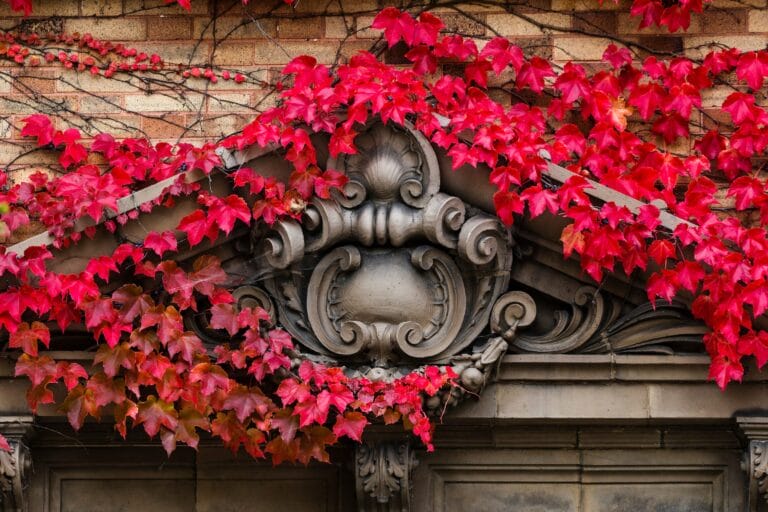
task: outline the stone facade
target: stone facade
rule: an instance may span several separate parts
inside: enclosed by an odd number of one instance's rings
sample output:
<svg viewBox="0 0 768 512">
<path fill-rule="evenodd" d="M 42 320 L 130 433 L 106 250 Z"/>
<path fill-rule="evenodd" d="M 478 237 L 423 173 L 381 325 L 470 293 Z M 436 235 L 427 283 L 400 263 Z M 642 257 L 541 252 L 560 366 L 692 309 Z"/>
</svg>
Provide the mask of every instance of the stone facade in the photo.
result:
<svg viewBox="0 0 768 512">
<path fill-rule="evenodd" d="M 560 220 L 549 215 L 507 231 L 493 218 L 492 189 L 482 171 L 451 171 L 446 158 L 415 132 L 373 124 L 364 139 L 362 157 L 332 162 L 352 178 L 344 193 L 308 207 L 308 223 L 281 222 L 272 231 L 240 232 L 205 249 L 220 256 L 231 275 L 252 276 L 232 285 L 241 301 L 264 305 L 314 359 L 341 362 L 351 371 L 385 378 L 427 363 L 451 363 L 460 370 L 465 392 L 441 397 L 433 409 L 447 407 L 436 435 L 436 452 L 428 453 L 401 431 L 373 427 L 362 446 L 342 445 L 332 455 L 333 464 L 276 468 L 225 452 L 214 443 L 203 442 L 198 452 L 181 448 L 168 458 L 157 444 L 138 435 L 121 442 L 109 425 L 88 424 L 82 433 L 72 434 L 55 408 L 42 408 L 38 417 L 29 418 L 24 397 L 26 382 L 13 378 L 12 362 L 0 359 L 0 431 L 11 440 L 14 452 L 0 455 L 0 486 L 4 511 L 61 512 L 290 510 L 295 511 L 608 511 L 759 512 L 768 509 L 768 377 L 751 368 L 744 381 L 722 392 L 706 380 L 708 362 L 699 340 L 703 330 L 680 305 L 650 308 L 640 285 L 612 275 L 598 291 L 573 261 L 564 261 L 558 239 Z M 274 99 L 268 86 L 289 58 L 307 52 L 328 63 L 375 44 L 377 35 L 367 28 L 385 2 L 300 0 L 295 13 L 285 6 L 253 1 L 246 10 L 236 2 L 194 2 L 191 15 L 149 0 L 58 2 L 43 0 L 36 9 L 39 16 L 61 16 L 62 28 L 126 42 L 176 61 L 209 62 L 250 72 L 248 84 L 218 83 L 205 94 L 155 82 L 102 80 L 46 68 L 1 70 L 22 85 L 6 86 L 0 107 L 9 136 L 40 93 L 72 107 L 60 119 L 79 123 L 84 113 L 118 122 L 122 135 L 198 141 L 227 134 Z M 765 3 L 719 1 L 683 35 L 664 36 L 637 32 L 624 3 L 559 0 L 537 0 L 524 5 L 507 3 L 475 5 L 438 7 L 450 29 L 482 40 L 499 32 L 534 52 L 560 60 L 598 61 L 606 41 L 592 36 L 620 37 L 652 50 L 696 53 L 713 39 L 744 48 L 765 46 Z M 60 271 L 76 271 L 90 256 L 111 252 L 118 240 L 107 232 L 58 255 L 54 264 Z M 150 214 L 120 229 L 123 239 L 140 241 L 148 228 L 169 229 L 193 207 L 182 202 L 171 212 Z M 265 150 L 223 155 L 231 167 L 245 162 L 283 180 L 290 171 L 280 157 Z M 0 161 L 22 176 L 44 163 L 44 156 L 15 160 L 17 145 L 0 144 Z M 216 344 L 216 333 L 199 324 L 196 330 Z M 18 244 L 17 249 L 46 240 L 41 234 Z M 154 189 L 136 193 L 135 201 L 151 200 Z M 1 11 L 6 28 L 20 21 Z M 58 356 L 76 361 L 85 355 L 74 351 Z M 548 173 L 555 182 L 563 171 L 552 165 Z M 228 194 L 225 183 L 214 182 L 213 189 Z M 393 50 L 385 58 L 398 63 Z"/>
<path fill-rule="evenodd" d="M 400 430 L 374 426 L 360 445 L 341 445 L 328 466 L 270 468 L 205 442 L 199 452 L 181 449 L 168 459 L 157 445 L 139 436 L 120 443 L 108 426 L 91 425 L 82 434 L 69 433 L 56 409 L 43 409 L 34 421 L 25 415 L 24 382 L 11 378 L 11 363 L 1 369 L 3 429 L 13 442 L 14 453 L 2 456 L 4 503 L 8 510 L 74 511 L 169 510 L 248 510 L 261 509 L 390 511 L 536 510 L 579 511 L 759 511 L 765 506 L 768 421 L 765 416 L 768 376 L 751 370 L 744 382 L 722 392 L 706 379 L 708 361 L 699 338 L 704 331 L 679 304 L 649 307 L 639 285 L 612 275 L 600 289 L 590 286 L 574 261 L 564 260 L 556 242 L 559 220 L 551 216 L 507 230 L 490 215 L 490 185 L 463 186 L 481 170 L 451 171 L 444 157 L 415 132 L 374 123 L 360 137 L 361 155 L 333 165 L 345 169 L 351 181 L 330 200 L 315 200 L 307 209 L 307 223 L 282 220 L 269 229 L 238 232 L 203 249 L 218 256 L 232 279 L 232 292 L 243 304 L 264 306 L 299 342 L 305 358 L 345 365 L 348 372 L 385 380 L 426 363 L 451 364 L 459 372 L 462 388 L 439 396 L 428 404 L 442 417 L 434 453 L 428 453 Z M 73 271 L 86 262 L 81 254 L 109 253 L 122 238 L 135 236 L 138 225 L 127 224 L 118 234 L 106 233 L 58 254 L 53 267 Z M 285 161 L 267 150 L 222 155 L 233 165 L 247 163 L 281 178 L 288 170 Z M 173 210 L 146 214 L 136 222 L 149 229 L 175 224 L 187 211 L 183 203 Z M 190 316 L 189 325 L 210 345 L 223 341 L 208 325 Z M 15 251 L 48 235 L 43 234 L 10 248 Z M 152 200 L 152 188 L 137 196 L 137 201 Z M 213 190 L 228 193 L 223 182 L 212 182 Z M 548 174 L 555 181 L 561 170 L 552 165 Z M 60 358 L 79 359 L 82 353 L 59 354 Z M 182 262 L 200 253 L 179 255 Z"/>
</svg>

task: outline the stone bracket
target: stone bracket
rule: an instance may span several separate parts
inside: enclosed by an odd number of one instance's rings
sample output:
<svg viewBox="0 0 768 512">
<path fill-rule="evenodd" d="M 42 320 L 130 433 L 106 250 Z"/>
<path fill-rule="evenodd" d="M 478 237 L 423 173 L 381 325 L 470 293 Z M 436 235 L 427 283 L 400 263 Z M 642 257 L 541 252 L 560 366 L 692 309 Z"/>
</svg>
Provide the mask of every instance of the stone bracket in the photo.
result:
<svg viewBox="0 0 768 512">
<path fill-rule="evenodd" d="M 748 512 L 756 512 L 768 509 L 768 416 L 760 417 L 737 417 L 736 421 L 746 440 L 746 451 L 743 463 L 743 469 L 747 472 L 748 480 Z"/>
<path fill-rule="evenodd" d="M 366 441 L 356 447 L 355 456 L 355 472 L 358 512 L 409 512 L 411 508 L 411 473 L 417 462 L 409 441 L 405 440 L 377 440 Z"/>
<path fill-rule="evenodd" d="M 32 416 L 0 416 L 0 432 L 8 441 L 11 448 L 10 452 L 0 450 L 0 511 L 5 512 L 27 512 L 26 491 L 29 485 L 29 479 L 31 472 L 31 454 L 27 442 L 32 430 L 33 420 Z"/>
</svg>

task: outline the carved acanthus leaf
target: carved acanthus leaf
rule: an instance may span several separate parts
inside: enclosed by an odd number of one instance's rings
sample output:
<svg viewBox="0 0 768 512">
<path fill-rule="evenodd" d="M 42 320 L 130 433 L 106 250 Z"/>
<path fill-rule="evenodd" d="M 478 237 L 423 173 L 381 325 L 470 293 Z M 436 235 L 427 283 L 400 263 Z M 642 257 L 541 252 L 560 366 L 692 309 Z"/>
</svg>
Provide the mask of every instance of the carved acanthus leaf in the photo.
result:
<svg viewBox="0 0 768 512">
<path fill-rule="evenodd" d="M 411 474 L 416 462 L 414 455 L 407 441 L 388 441 L 382 440 L 365 442 L 357 446 L 355 455 L 357 503 L 359 512 L 406 512 L 410 510 Z"/>
</svg>

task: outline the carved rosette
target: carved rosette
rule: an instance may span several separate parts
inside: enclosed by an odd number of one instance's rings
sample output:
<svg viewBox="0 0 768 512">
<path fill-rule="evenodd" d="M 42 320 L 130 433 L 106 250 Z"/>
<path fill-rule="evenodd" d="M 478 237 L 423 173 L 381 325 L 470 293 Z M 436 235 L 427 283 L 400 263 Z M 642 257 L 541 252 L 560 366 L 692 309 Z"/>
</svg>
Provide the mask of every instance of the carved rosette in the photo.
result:
<svg viewBox="0 0 768 512">
<path fill-rule="evenodd" d="M 317 355 L 329 357 L 349 366 L 366 365 L 375 367 L 416 366 L 426 363 L 445 363 L 470 345 L 487 326 L 493 304 L 507 287 L 512 260 L 510 237 L 497 218 L 474 210 L 459 199 L 440 192 L 440 175 L 436 155 L 425 137 L 412 130 L 395 128 L 376 123 L 356 138 L 359 153 L 328 162 L 327 166 L 344 172 L 350 178 L 343 190 L 330 200 L 317 199 L 308 206 L 304 223 L 291 220 L 280 221 L 260 244 L 261 258 L 268 265 L 266 287 L 274 301 L 279 321 L 302 345 Z"/>
</svg>

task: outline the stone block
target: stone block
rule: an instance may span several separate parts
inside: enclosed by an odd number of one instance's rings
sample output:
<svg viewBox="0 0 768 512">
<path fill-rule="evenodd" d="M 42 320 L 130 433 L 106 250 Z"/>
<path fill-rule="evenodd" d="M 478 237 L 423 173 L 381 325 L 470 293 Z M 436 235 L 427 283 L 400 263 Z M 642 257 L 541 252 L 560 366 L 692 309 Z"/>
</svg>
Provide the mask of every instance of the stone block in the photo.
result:
<svg viewBox="0 0 768 512">
<path fill-rule="evenodd" d="M 207 111 L 212 112 L 245 112 L 250 111 L 251 97 L 250 93 L 220 93 L 206 99 Z"/>
<path fill-rule="evenodd" d="M 572 14 L 573 18 L 573 27 L 578 30 L 584 31 L 588 33 L 616 33 L 617 29 L 617 13 L 609 11 L 603 11 L 599 12 L 576 12 Z"/>
<path fill-rule="evenodd" d="M 323 17 L 317 17 L 315 18 L 281 18 L 278 23 L 277 30 L 278 38 L 297 39 L 323 38 L 325 34 L 325 21 Z"/>
<path fill-rule="evenodd" d="M 712 507 L 718 506 L 713 502 L 713 486 L 711 482 L 691 483 L 669 482 L 671 483 L 650 482 L 645 484 L 625 483 L 621 485 L 595 485 L 585 486 L 583 501 L 584 510 L 591 510 L 603 512 L 623 512 L 631 510 L 657 511 L 670 510 L 677 512 L 699 512 L 705 510 L 721 510 Z M 723 489 L 718 489 L 721 494 Z"/>
<path fill-rule="evenodd" d="M 471 18 L 463 14 L 449 13 L 439 14 L 446 27 L 445 29 L 447 32 L 460 34 L 464 36 L 475 37 L 485 36 L 486 29 L 483 23 L 485 16 L 481 14 L 472 16 Z"/>
<path fill-rule="evenodd" d="M 116 138 L 124 138 L 140 136 L 139 127 L 142 119 L 135 115 L 111 115 L 108 117 L 93 117 L 90 121 L 94 131 L 90 135 L 94 135 L 99 132 L 108 132 Z"/>
<path fill-rule="evenodd" d="M 768 11 L 761 9 L 759 10 L 750 10 L 748 14 L 748 32 L 768 32 Z"/>
<path fill-rule="evenodd" d="M 724 85 L 716 85 L 715 87 L 704 90 L 701 91 L 702 105 L 703 108 L 712 107 L 719 108 L 728 96 L 734 92 L 732 87 Z"/>
<path fill-rule="evenodd" d="M 160 112 L 165 113 L 179 111 L 195 111 L 200 109 L 202 105 L 203 99 L 202 95 L 188 95 L 184 97 L 168 96 L 160 94 L 144 95 L 129 95 L 125 97 L 125 106 L 129 111 L 138 112 Z"/>
<path fill-rule="evenodd" d="M 185 116 L 182 114 L 168 114 L 158 118 L 142 118 L 142 130 L 150 139 L 161 138 L 173 138 L 181 136 L 185 130 Z"/>
<path fill-rule="evenodd" d="M 331 15 L 338 14 L 373 13 L 377 12 L 381 7 L 376 0 L 323 0 L 315 1 L 299 2 L 292 6 L 282 5 L 273 11 L 280 15 L 288 15 L 293 14 L 306 15 L 315 14 L 320 15 L 327 14 Z M 261 12 L 271 9 L 274 5 L 264 1 L 264 5 L 259 8 L 254 5 Z"/>
<path fill-rule="evenodd" d="M 80 2 L 81 16 L 116 16 L 122 14 L 122 3 L 111 0 L 81 0 Z"/>
<path fill-rule="evenodd" d="M 577 430 L 573 428 L 567 428 L 562 426 L 556 427 L 544 427 L 540 426 L 532 427 L 518 427 L 504 426 L 497 424 L 492 431 L 495 446 L 506 448 L 531 448 L 544 446 L 548 448 L 576 448 L 578 443 Z"/>
<path fill-rule="evenodd" d="M 254 45 L 250 43 L 232 43 L 228 42 L 217 45 L 212 59 L 215 64 L 221 66 L 235 66 L 240 67 L 253 65 L 254 61 Z"/>
<path fill-rule="evenodd" d="M 67 73 L 56 81 L 56 86 L 59 92 L 80 92 L 84 91 L 93 92 L 118 93 L 135 92 L 141 91 L 141 85 L 138 81 L 132 82 L 126 78 L 106 78 L 102 76 L 94 76 L 89 73 Z"/>
<path fill-rule="evenodd" d="M 95 38 L 116 41 L 132 41 L 145 40 L 147 35 L 146 22 L 144 18 L 121 18 L 112 19 L 104 18 L 81 18 L 69 19 L 65 21 L 65 31 L 68 33 L 78 32 L 82 34 L 88 33 L 92 34 Z"/>
<path fill-rule="evenodd" d="M 490 14 L 485 18 L 489 28 L 489 35 L 495 35 L 497 34 L 508 37 L 537 36 L 554 31 L 549 28 L 543 28 L 539 25 L 545 25 L 557 28 L 567 29 L 571 27 L 571 16 L 565 14 L 553 13 L 535 13 L 524 15 L 532 21 L 529 21 L 514 14 Z"/>
<path fill-rule="evenodd" d="M 442 506 L 438 505 L 434 509 L 449 512 L 462 512 L 473 510 L 488 512 L 506 512 L 512 510 L 530 511 L 567 512 L 579 509 L 579 486 L 574 483 L 563 483 L 552 477 L 551 481 L 535 482 L 520 481 L 514 482 L 497 481 L 492 483 L 447 482 L 443 487 Z"/>
<path fill-rule="evenodd" d="M 210 42 L 175 42 L 150 42 L 146 44 L 142 44 L 142 50 L 148 54 L 155 53 L 162 57 L 167 64 L 199 64 L 207 62 L 211 51 L 211 46 Z"/>
<path fill-rule="evenodd" d="M 604 38 L 561 36 L 556 36 L 554 39 L 554 51 L 553 58 L 557 61 L 566 61 L 570 60 L 579 61 L 599 61 L 608 45 L 615 42 Z"/>
<path fill-rule="evenodd" d="M 115 95 L 98 95 L 94 96 L 88 95 L 82 95 L 79 99 L 79 111 L 83 113 L 108 113 L 119 112 L 121 108 L 122 97 Z"/>
<path fill-rule="evenodd" d="M 128 8 L 129 4 L 134 9 L 138 8 L 136 4 L 140 4 L 140 9 L 151 15 L 177 15 L 188 12 L 184 10 L 175 2 L 169 4 L 164 0 L 125 0 L 126 4 L 125 13 L 129 12 Z M 187 14 L 200 15 L 209 14 L 209 2 L 205 1 L 193 2 L 190 2 L 190 10 Z"/>
<path fill-rule="evenodd" d="M 232 134 L 241 129 L 249 121 L 255 116 L 251 115 L 243 115 L 228 114 L 209 117 L 203 120 L 194 126 L 191 133 L 211 139 L 220 138 Z"/>
<path fill-rule="evenodd" d="M 326 64 L 333 63 L 336 57 L 337 51 L 339 47 L 338 43 L 326 41 L 309 41 L 305 42 L 291 41 L 281 41 L 278 47 L 275 43 L 270 41 L 260 42 L 255 43 L 255 58 L 256 64 L 265 65 L 283 65 L 287 63 L 295 57 L 302 55 L 312 55 L 321 63 Z"/>
<path fill-rule="evenodd" d="M 198 481 L 197 487 L 197 506 L 194 510 L 201 512 L 218 512 L 222 510 L 222 503 L 226 503 L 229 510 L 247 510 L 257 512 L 266 512 L 275 508 L 299 512 L 331 512 L 337 510 L 335 493 L 329 491 L 327 482 L 321 479 L 298 478 L 290 476 L 282 479 L 274 478 L 262 478 L 255 482 L 246 478 L 231 478 L 223 481 L 216 479 Z"/>
<path fill-rule="evenodd" d="M 22 94 L 50 94 L 55 92 L 57 76 L 53 72 L 40 71 L 30 68 L 19 71 L 21 72 L 13 78 L 13 87 L 14 91 Z M 0 87 L 10 89 L 10 84 L 4 80 L 0 82 Z M 9 92 L 7 90 L 2 92 Z"/>
<path fill-rule="evenodd" d="M 707 420 L 729 418 L 740 411 L 768 406 L 768 385 L 762 383 L 746 384 L 730 386 L 724 392 L 709 383 L 700 384 L 662 385 L 653 384 L 649 386 L 648 404 L 650 417 L 660 419 L 681 418 Z"/>
<path fill-rule="evenodd" d="M 187 17 L 148 17 L 147 22 L 147 39 L 165 40 L 188 39 L 191 37 L 192 24 L 192 20 Z"/>
<path fill-rule="evenodd" d="M 711 4 L 711 8 L 722 9 L 739 9 L 747 7 L 764 8 L 768 6 L 768 0 L 712 0 Z"/>
<path fill-rule="evenodd" d="M 694 18 L 701 25 L 701 32 L 708 34 L 719 34 L 730 35 L 747 32 L 748 28 L 748 14 L 746 10 L 742 9 L 723 10 L 719 9 L 706 9 L 701 15 L 692 17 L 692 26 Z"/>
<path fill-rule="evenodd" d="M 697 59 L 702 59 L 708 52 L 720 50 L 724 47 L 734 47 L 744 51 L 764 49 L 766 45 L 765 37 L 756 35 L 738 35 L 736 36 L 701 36 L 685 38 L 684 45 L 685 55 L 690 58 Z"/>
<path fill-rule="evenodd" d="M 502 418 L 553 420 L 564 419 L 644 419 L 649 417 L 649 407 L 648 392 L 646 386 L 640 384 L 632 385 L 566 384 L 555 386 L 544 384 L 528 384 L 522 383 L 499 386 L 497 394 L 497 417 Z"/>
<path fill-rule="evenodd" d="M 733 430 L 727 428 L 717 427 L 708 428 L 704 427 L 699 428 L 695 427 L 672 427 L 662 430 L 663 442 L 664 448 L 689 448 L 726 449 L 731 450 L 740 448 L 740 442 Z"/>
<path fill-rule="evenodd" d="M 596 448 L 657 448 L 661 446 L 661 431 L 654 428 L 630 427 L 617 428 L 593 427 L 584 427 L 579 430 L 578 437 L 579 448 L 585 449 Z"/>
<path fill-rule="evenodd" d="M 629 4 L 628 0 L 622 0 L 618 2 L 608 1 L 603 2 L 601 5 L 591 0 L 552 0 L 551 6 L 553 10 L 566 12 L 571 11 L 620 11 L 628 10 Z"/>
<path fill-rule="evenodd" d="M 215 18 L 215 24 L 210 17 L 199 18 L 195 18 L 193 26 L 193 38 L 216 39 L 226 38 L 230 40 L 235 39 L 263 39 L 277 36 L 277 19 L 265 17 L 246 17 L 223 16 Z"/>
<path fill-rule="evenodd" d="M 355 21 L 353 17 L 335 16 L 330 16 L 325 18 L 325 37 L 333 39 L 342 39 L 354 34 L 355 30 Z"/>
<path fill-rule="evenodd" d="M 381 31 L 370 28 L 375 16 L 358 16 L 355 18 L 355 22 L 357 29 L 356 36 L 360 38 L 377 38 L 381 36 Z"/>
<path fill-rule="evenodd" d="M 33 98 L 7 95 L 9 96 L 0 96 L 0 113 L 18 115 L 26 115 L 38 113 L 43 113 L 50 114 L 52 104 L 60 105 L 66 109 L 73 109 L 76 104 L 76 98 L 69 96 L 53 95 L 46 97 L 45 103 L 39 102 Z"/>
<path fill-rule="evenodd" d="M 59 0 L 41 0 L 33 4 L 33 16 L 38 17 L 63 16 L 78 16 L 79 12 L 79 3 L 75 1 L 62 2 Z M 6 1 L 0 4 L 0 17 L 23 17 L 23 11 L 14 11 Z"/>
<path fill-rule="evenodd" d="M 116 476 L 110 477 L 93 471 L 89 478 L 79 477 L 62 478 L 57 494 L 61 505 L 60 512 L 97 512 L 113 508 L 118 502 L 122 510 L 162 510 L 166 512 L 186 512 L 195 508 L 195 491 L 194 480 L 179 480 L 162 478 L 162 473 L 142 478 L 119 478 L 119 471 L 112 473 Z"/>
</svg>

